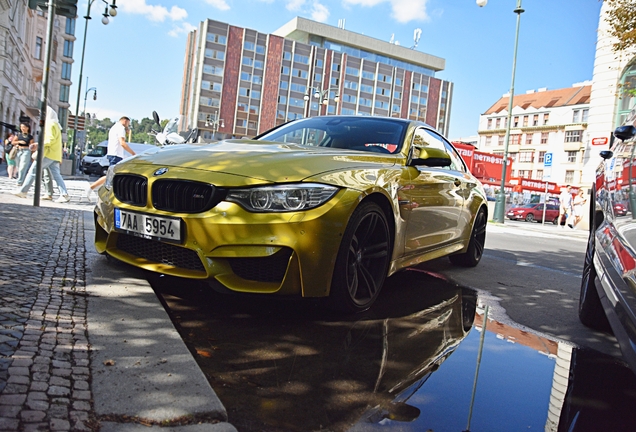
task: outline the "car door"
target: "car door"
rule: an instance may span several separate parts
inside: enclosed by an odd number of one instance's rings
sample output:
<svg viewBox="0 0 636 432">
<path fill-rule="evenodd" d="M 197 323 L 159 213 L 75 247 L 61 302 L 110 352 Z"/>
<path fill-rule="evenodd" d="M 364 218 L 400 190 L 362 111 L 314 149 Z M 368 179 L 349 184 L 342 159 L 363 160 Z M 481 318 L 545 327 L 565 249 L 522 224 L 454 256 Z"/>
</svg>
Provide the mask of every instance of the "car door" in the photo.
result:
<svg viewBox="0 0 636 432">
<path fill-rule="evenodd" d="M 459 225 L 465 198 L 463 192 L 464 184 L 463 173 L 457 170 L 457 166 L 452 164 L 448 167 L 430 167 L 422 165 L 408 167 L 410 177 L 400 192 L 400 199 L 403 209 L 407 209 L 408 219 L 405 231 L 405 255 L 420 253 L 439 247 L 457 240 L 460 235 Z M 422 126 L 414 131 L 412 147 L 429 147 L 447 152 L 445 141 L 440 135 Z"/>
</svg>

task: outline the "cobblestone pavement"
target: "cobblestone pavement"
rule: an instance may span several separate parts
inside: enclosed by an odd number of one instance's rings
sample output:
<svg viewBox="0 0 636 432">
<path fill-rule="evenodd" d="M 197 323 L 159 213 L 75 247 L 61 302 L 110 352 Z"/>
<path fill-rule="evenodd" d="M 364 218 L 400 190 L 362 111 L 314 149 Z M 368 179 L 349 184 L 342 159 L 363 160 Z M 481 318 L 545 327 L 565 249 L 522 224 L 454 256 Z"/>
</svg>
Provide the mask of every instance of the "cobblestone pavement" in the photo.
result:
<svg viewBox="0 0 636 432">
<path fill-rule="evenodd" d="M 0 242 L 2 250 L 0 257 L 0 431 L 48 431 L 93 430 L 95 423 L 90 386 L 90 348 L 87 336 L 84 232 L 82 210 L 60 203 L 52 207 L 35 207 L 3 201 L 0 210 Z"/>
</svg>

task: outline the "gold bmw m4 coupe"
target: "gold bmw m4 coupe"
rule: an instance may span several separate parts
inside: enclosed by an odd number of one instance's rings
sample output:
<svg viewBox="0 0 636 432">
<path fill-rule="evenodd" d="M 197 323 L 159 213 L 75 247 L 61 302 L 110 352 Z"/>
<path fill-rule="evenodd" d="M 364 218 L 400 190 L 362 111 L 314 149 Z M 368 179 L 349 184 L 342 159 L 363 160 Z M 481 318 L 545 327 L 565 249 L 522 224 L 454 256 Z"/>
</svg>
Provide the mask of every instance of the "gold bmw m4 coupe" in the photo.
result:
<svg viewBox="0 0 636 432">
<path fill-rule="evenodd" d="M 160 148 L 133 157 L 111 167 L 95 208 L 95 245 L 98 251 L 142 269 L 185 278 L 206 279 L 213 288 L 233 292 L 325 298 L 330 308 L 346 312 L 359 312 L 371 307 L 388 275 L 425 261 L 446 256 L 456 265 L 476 266 L 483 254 L 488 219 L 486 197 L 481 183 L 471 175 L 458 152 L 446 139 L 425 123 L 393 118 L 350 116 L 321 116 L 289 122 L 252 139 L 228 140 L 215 143 L 187 144 Z"/>
</svg>

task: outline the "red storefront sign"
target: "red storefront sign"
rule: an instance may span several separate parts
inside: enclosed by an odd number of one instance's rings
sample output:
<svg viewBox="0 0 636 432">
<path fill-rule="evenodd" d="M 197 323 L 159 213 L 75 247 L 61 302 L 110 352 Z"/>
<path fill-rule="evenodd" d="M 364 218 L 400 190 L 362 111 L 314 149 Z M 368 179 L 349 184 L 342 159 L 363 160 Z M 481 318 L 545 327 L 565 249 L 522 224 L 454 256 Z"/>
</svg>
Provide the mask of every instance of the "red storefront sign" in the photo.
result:
<svg viewBox="0 0 636 432">
<path fill-rule="evenodd" d="M 460 154 L 471 172 L 474 176 L 484 183 L 495 184 L 500 184 L 502 171 L 503 159 L 502 155 L 487 153 L 478 151 L 471 145 L 458 142 L 454 142 L 453 144 Z M 506 174 L 506 183 L 509 183 L 512 170 L 512 158 L 509 157 L 508 160 Z"/>
<path fill-rule="evenodd" d="M 593 138 L 591 141 L 593 146 L 594 145 L 606 145 L 608 142 L 608 138 L 606 137 L 596 137 L 598 138 Z"/>
</svg>

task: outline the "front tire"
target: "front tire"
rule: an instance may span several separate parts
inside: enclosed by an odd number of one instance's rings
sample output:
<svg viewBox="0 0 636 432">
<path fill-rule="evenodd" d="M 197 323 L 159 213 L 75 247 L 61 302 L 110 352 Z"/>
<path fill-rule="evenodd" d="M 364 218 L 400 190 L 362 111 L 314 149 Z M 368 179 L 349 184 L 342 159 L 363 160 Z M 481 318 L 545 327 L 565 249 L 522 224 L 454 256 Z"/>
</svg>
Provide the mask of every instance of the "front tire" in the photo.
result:
<svg viewBox="0 0 636 432">
<path fill-rule="evenodd" d="M 450 255 L 449 260 L 453 264 L 465 267 L 475 267 L 480 261 L 484 251 L 485 243 L 487 219 L 486 213 L 482 208 L 476 216 L 467 251 L 461 254 Z"/>
<path fill-rule="evenodd" d="M 369 308 L 378 296 L 387 274 L 393 243 L 386 216 L 378 204 L 369 201 L 363 203 L 353 212 L 343 236 L 337 256 L 333 274 L 328 304 L 331 309 L 341 312 L 354 313 L 361 312 Z"/>
<path fill-rule="evenodd" d="M 526 217 L 525 218 L 526 221 L 529 222 L 534 222 L 535 219 L 533 214 L 532 213 L 528 213 Z"/>
</svg>

